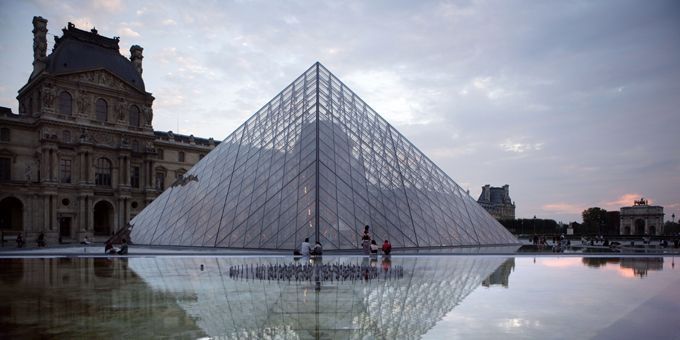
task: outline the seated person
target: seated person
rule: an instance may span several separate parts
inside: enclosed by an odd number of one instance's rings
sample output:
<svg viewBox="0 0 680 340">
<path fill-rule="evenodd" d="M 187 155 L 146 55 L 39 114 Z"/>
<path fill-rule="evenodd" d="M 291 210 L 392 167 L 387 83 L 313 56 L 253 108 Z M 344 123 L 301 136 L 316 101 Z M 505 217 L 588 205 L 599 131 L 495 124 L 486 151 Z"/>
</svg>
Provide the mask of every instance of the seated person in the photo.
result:
<svg viewBox="0 0 680 340">
<path fill-rule="evenodd" d="M 127 255 L 128 253 L 128 247 L 127 240 L 123 238 L 122 243 L 120 250 L 116 253 L 119 255 Z"/>
<path fill-rule="evenodd" d="M 117 251 L 113 246 L 112 242 L 110 240 L 106 242 L 105 247 L 105 253 L 108 254 L 116 254 L 117 252 Z"/>
<path fill-rule="evenodd" d="M 378 247 L 375 240 L 372 240 L 370 246 L 370 254 L 373 255 L 377 255 L 378 251 Z"/>
<path fill-rule="evenodd" d="M 88 237 L 89 236 L 85 236 L 83 240 L 81 242 L 82 245 L 90 245 L 91 243 L 91 242 Z"/>
<path fill-rule="evenodd" d="M 315 245 L 311 251 L 311 255 L 318 255 L 318 256 L 322 255 L 322 246 L 318 240 Z"/>
<path fill-rule="evenodd" d="M 382 246 L 382 250 L 385 255 L 389 255 L 391 251 L 391 245 L 388 240 L 385 240 Z"/>
</svg>

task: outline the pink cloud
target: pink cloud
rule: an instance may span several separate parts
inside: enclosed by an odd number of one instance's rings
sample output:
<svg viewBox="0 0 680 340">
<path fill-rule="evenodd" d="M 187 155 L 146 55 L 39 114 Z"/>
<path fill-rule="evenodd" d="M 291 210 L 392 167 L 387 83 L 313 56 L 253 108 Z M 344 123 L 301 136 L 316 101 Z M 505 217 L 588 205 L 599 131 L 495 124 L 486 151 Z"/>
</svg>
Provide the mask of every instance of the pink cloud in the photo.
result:
<svg viewBox="0 0 680 340">
<path fill-rule="evenodd" d="M 614 201 L 602 202 L 603 208 L 610 210 L 618 210 L 622 207 L 627 206 L 632 206 L 635 200 L 639 200 L 642 197 L 644 197 L 644 195 L 637 193 L 626 193 L 621 196 Z M 649 204 L 653 204 L 653 200 L 646 197 L 644 198 L 648 200 Z"/>
<path fill-rule="evenodd" d="M 552 213 L 569 214 L 581 214 L 586 208 L 582 205 L 569 203 L 559 202 L 557 203 L 552 203 L 546 204 L 542 206 L 542 210 Z"/>
</svg>

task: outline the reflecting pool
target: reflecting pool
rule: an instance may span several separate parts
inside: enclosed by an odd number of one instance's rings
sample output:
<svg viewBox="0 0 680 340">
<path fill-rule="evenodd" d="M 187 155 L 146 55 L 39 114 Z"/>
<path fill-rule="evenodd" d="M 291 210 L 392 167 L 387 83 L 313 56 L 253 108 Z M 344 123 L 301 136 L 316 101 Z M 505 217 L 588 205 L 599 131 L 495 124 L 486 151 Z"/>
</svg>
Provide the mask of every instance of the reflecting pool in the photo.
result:
<svg viewBox="0 0 680 340">
<path fill-rule="evenodd" d="M 289 257 L 159 257 L 103 258 L 44 258 L 0 259 L 0 338 L 56 337 L 61 338 L 193 338 L 216 337 L 227 339 L 374 339 L 529 338 L 679 338 L 680 292 L 680 268 L 676 269 L 674 257 L 512 257 L 463 255 L 459 256 L 396 256 L 371 260 L 356 256 L 328 256 L 321 262 L 295 261 Z"/>
</svg>

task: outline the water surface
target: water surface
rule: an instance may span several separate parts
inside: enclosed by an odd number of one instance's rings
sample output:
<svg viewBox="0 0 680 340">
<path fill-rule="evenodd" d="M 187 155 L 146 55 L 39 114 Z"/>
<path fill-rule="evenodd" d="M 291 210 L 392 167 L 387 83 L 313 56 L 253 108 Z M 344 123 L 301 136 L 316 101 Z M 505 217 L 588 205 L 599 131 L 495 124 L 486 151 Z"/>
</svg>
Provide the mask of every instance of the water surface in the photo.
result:
<svg viewBox="0 0 680 340">
<path fill-rule="evenodd" d="M 374 266 L 381 275 L 373 279 L 325 280 L 318 285 L 313 280 L 236 278 L 229 275 L 229 268 L 298 263 L 289 257 L 176 257 L 0 259 L 0 337 L 117 338 L 186 338 L 219 337 L 227 339 L 262 338 L 305 339 L 400 339 L 503 338 L 518 339 L 555 338 L 677 338 L 680 330 L 676 318 L 680 313 L 680 272 L 673 257 L 513 257 L 464 255 L 460 256 L 394 256 L 390 259 L 341 256 L 324 257 L 323 264 L 332 265 Z M 403 269 L 403 276 L 387 275 L 395 268 Z"/>
</svg>

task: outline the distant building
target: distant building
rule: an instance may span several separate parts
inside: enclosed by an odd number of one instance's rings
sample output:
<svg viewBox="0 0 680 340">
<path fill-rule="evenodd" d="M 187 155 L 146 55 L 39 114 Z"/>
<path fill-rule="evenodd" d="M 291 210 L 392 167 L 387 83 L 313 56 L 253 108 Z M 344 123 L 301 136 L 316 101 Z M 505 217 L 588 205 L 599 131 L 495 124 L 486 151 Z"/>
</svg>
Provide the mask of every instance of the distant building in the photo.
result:
<svg viewBox="0 0 680 340">
<path fill-rule="evenodd" d="M 498 220 L 509 219 L 515 219 L 515 205 L 509 197 L 509 185 L 505 185 L 502 187 L 492 187 L 488 184 L 482 187 L 482 192 L 477 202 L 489 212 L 493 216 Z"/>
<path fill-rule="evenodd" d="M 622 207 L 620 210 L 620 227 L 621 235 L 663 235 L 663 222 L 664 216 L 663 207 L 659 206 L 651 206 L 646 199 L 642 198 L 639 200 L 634 202 L 634 205 L 630 207 Z"/>
<path fill-rule="evenodd" d="M 219 143 L 211 139 L 154 131 L 152 126 L 154 97 L 146 90 L 142 75 L 142 48 L 134 44 L 130 49 L 131 56 L 127 58 L 119 53 L 119 39 L 102 36 L 94 29 L 88 31 L 80 30 L 70 23 L 56 39 L 51 53 L 47 53 L 47 19 L 33 17 L 33 71 L 18 94 L 19 110 L 17 115 L 8 108 L 0 108 L 0 231 L 5 235 L 23 233 L 26 240 L 32 243 L 40 232 L 44 232 L 50 244 L 59 239 L 69 243 L 87 235 L 101 241 L 123 227 L 166 188 L 170 186 Z"/>
</svg>

